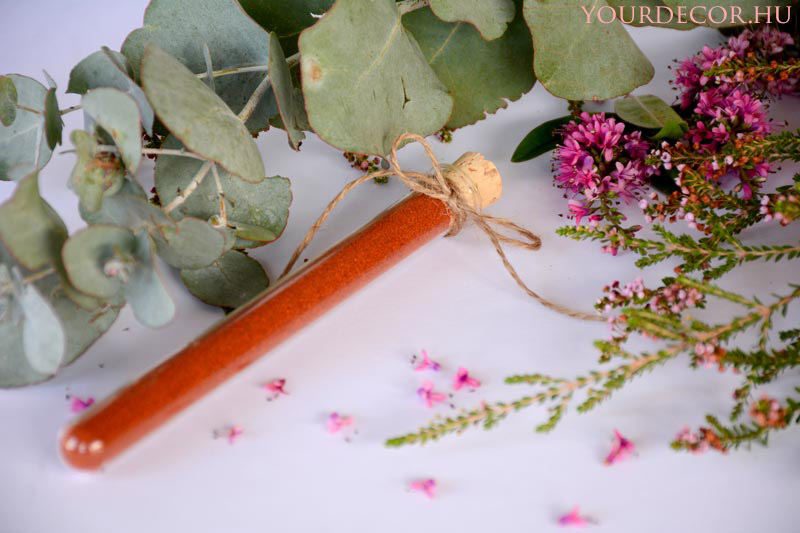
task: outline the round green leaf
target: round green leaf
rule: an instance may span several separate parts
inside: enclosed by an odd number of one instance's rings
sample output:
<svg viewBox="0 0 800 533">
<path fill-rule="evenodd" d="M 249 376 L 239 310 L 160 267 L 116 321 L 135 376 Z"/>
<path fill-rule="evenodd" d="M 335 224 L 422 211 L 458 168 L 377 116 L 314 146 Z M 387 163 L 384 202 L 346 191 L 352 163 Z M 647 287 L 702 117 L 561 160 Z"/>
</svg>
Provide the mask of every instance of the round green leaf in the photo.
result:
<svg viewBox="0 0 800 533">
<path fill-rule="evenodd" d="M 137 247 L 137 240 L 133 233 L 126 228 L 108 225 L 94 225 L 77 232 L 67 240 L 63 247 L 62 252 L 63 263 L 70 281 L 75 288 L 86 294 L 105 299 L 113 297 L 119 293 L 124 284 L 122 278 L 108 276 L 104 269 L 108 261 L 114 257 L 122 255 L 132 256 Z"/>
<path fill-rule="evenodd" d="M 84 59 L 71 70 L 67 93 L 86 94 L 89 90 L 104 87 L 110 87 L 118 89 L 131 96 L 135 101 L 140 113 L 142 125 L 147 133 L 151 136 L 154 119 L 154 112 L 141 88 L 131 79 L 131 70 L 125 57 L 121 53 L 109 50 L 105 46 L 102 50 L 95 52 Z"/>
<path fill-rule="evenodd" d="M 297 41 L 301 31 L 317 22 L 318 18 L 327 12 L 333 4 L 335 0 L 293 0 L 289 2 L 285 0 L 239 0 L 239 2 L 249 16 L 263 28 L 270 32 L 276 33 L 281 42 L 284 51 L 289 55 L 298 52 Z"/>
<path fill-rule="evenodd" d="M 0 125 L 0 180 L 17 181 L 45 166 L 53 153 L 46 142 L 44 128 L 44 119 L 45 101 L 48 91 L 42 84 L 31 78 L 15 74 L 11 74 L 7 77 L 12 80 L 15 86 L 19 105 L 32 110 L 18 109 L 16 119 L 10 126 Z"/>
<path fill-rule="evenodd" d="M 535 53 L 534 61 L 536 76 L 549 92 L 561 98 L 572 100 L 603 100 L 626 94 L 650 81 L 654 74 L 654 68 L 629 35 L 619 20 L 607 24 L 599 23 L 588 23 L 585 11 L 595 13 L 609 4 L 604 0 L 524 0 L 524 16 L 532 34 Z"/>
<path fill-rule="evenodd" d="M 155 45 L 148 45 L 143 59 L 141 75 L 145 92 L 159 117 L 166 127 L 183 142 L 188 149 L 217 163 L 232 174 L 252 183 L 258 183 L 265 177 L 264 167 L 258 150 L 252 137 L 241 121 L 219 97 L 177 60 Z"/>
<path fill-rule="evenodd" d="M 138 321 L 149 327 L 162 327 L 171 321 L 175 313 L 175 306 L 154 266 L 153 255 L 153 243 L 146 232 L 140 231 L 136 237 L 136 248 L 134 254 L 136 261 L 136 266 L 133 270 L 129 279 L 124 286 L 124 294 Z"/>
<path fill-rule="evenodd" d="M 25 355 L 32 369 L 41 374 L 49 375 L 55 374 L 62 362 L 65 352 L 65 334 L 57 315 L 34 285 L 29 284 L 24 286 L 19 297 L 19 303 L 22 309 L 24 316 L 22 332 L 22 342 Z"/>
<path fill-rule="evenodd" d="M 36 270 L 59 261 L 60 250 L 67 237 L 67 229 L 63 222 L 51 207 L 39 196 L 38 175 L 34 174 L 19 182 L 13 196 L 0 206 L 0 240 L 16 261 L 29 270 Z"/>
<path fill-rule="evenodd" d="M 0 123 L 4 126 L 11 126 L 16 118 L 16 108 L 18 98 L 16 88 L 12 79 L 7 76 L 0 76 Z"/>
<path fill-rule="evenodd" d="M 161 232 L 154 232 L 152 235 L 157 245 L 158 255 L 171 266 L 181 269 L 194 269 L 208 266 L 226 251 L 226 241 L 224 236 L 207 222 L 193 217 L 185 217 L 174 225 L 163 227 Z"/>
<path fill-rule="evenodd" d="M 483 38 L 488 41 L 499 38 L 504 34 L 509 23 L 514 19 L 516 12 L 514 0 L 430 0 L 430 7 L 437 17 L 446 22 L 466 22 L 472 24 L 480 33 Z"/>
<path fill-rule="evenodd" d="M 406 132 L 429 135 L 441 129 L 447 122 L 453 107 L 452 99 L 427 62 L 415 40 L 401 24 L 400 16 L 393 0 L 338 0 L 327 14 L 313 26 L 303 31 L 299 40 L 303 92 L 310 125 L 323 140 L 342 150 L 379 155 L 388 154 L 396 137 Z"/>
<path fill-rule="evenodd" d="M 236 230 L 237 240 L 235 247 L 240 248 L 258 246 L 276 239 L 285 229 L 292 197 L 289 180 L 282 177 L 270 177 L 257 184 L 243 182 L 220 169 L 219 173 L 226 209 L 228 224 Z M 189 183 L 202 165 L 201 161 L 184 157 L 161 155 L 157 161 L 155 171 L 155 184 L 158 195 L 164 205 L 169 204 Z M 220 215 L 219 193 L 211 173 L 186 200 L 182 205 L 170 214 L 176 219 L 186 215 L 205 220 Z M 181 145 L 173 136 L 164 141 L 164 148 L 180 149 Z"/>
<path fill-rule="evenodd" d="M 141 120 L 138 106 L 133 98 L 120 90 L 112 88 L 97 88 L 86 93 L 81 100 L 81 105 L 84 111 L 88 115 L 109 134 L 118 148 L 122 159 L 127 169 L 131 174 L 135 174 L 138 169 L 142 154 Z"/>
<path fill-rule="evenodd" d="M 269 281 L 263 267 L 255 260 L 240 251 L 229 251 L 210 266 L 202 269 L 181 271 L 181 278 L 191 293 L 201 300 L 210 305 L 231 309 L 239 307 L 265 290 L 269 286 Z"/>
<path fill-rule="evenodd" d="M 206 62 L 203 51 L 205 46 L 209 47 L 210 58 L 215 70 L 267 65 L 269 38 L 267 33 L 245 14 L 236 0 L 152 0 L 145 13 L 143 27 L 132 32 L 122 45 L 122 53 L 128 58 L 136 76 L 140 76 L 140 70 L 147 43 L 153 43 L 173 56 L 195 74 L 206 73 Z M 235 113 L 239 113 L 267 73 L 261 71 L 216 77 L 214 81 L 215 91 Z M 254 132 L 267 129 L 270 117 L 277 113 L 274 100 L 269 90 L 261 100 L 247 123 L 248 129 Z M 282 2 L 288 10 L 294 2 Z"/>
<path fill-rule="evenodd" d="M 535 80 L 533 69 L 533 52 L 530 33 L 521 15 L 516 18 L 502 37 L 490 42 L 485 41 L 474 27 L 464 22 L 452 23 L 444 22 L 435 16 L 428 7 L 403 15 L 403 25 L 416 38 L 423 53 L 440 80 L 445 84 L 454 101 L 454 108 L 446 126 L 454 129 L 469 125 L 485 118 L 486 114 L 507 106 L 507 101 L 517 100 L 534 86 Z"/>
</svg>

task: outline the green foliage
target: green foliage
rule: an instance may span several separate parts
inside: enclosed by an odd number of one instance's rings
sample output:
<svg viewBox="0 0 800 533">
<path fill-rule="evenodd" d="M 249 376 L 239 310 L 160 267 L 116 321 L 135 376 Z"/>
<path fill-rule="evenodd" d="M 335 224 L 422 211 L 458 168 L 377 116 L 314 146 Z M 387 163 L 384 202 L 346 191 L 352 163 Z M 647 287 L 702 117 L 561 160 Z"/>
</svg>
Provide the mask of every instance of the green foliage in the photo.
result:
<svg viewBox="0 0 800 533">
<path fill-rule="evenodd" d="M 0 180 L 17 181 L 44 167 L 52 155 L 52 150 L 46 141 L 44 113 L 48 91 L 42 84 L 31 78 L 10 73 L 7 77 L 13 82 L 16 90 L 18 106 L 14 122 L 8 126 L 0 124 Z"/>
<path fill-rule="evenodd" d="M 12 79 L 7 76 L 0 76 L 0 124 L 6 127 L 11 126 L 16 118 L 16 110 L 18 98 L 16 87 Z"/>
<path fill-rule="evenodd" d="M 516 17 L 512 16 L 508 31 L 488 43 L 473 26 L 464 22 L 448 23 L 438 19 L 428 7 L 404 15 L 402 19 L 404 27 L 414 36 L 427 60 L 440 80 L 444 83 L 453 99 L 453 109 L 446 126 L 452 129 L 464 127 L 483 119 L 487 113 L 493 113 L 507 105 L 506 101 L 515 101 L 532 88 L 535 82 L 533 70 L 533 52 L 530 33 L 520 12 Z"/>
<path fill-rule="evenodd" d="M 117 89 L 106 87 L 102 87 L 87 92 L 81 100 L 81 105 L 86 115 L 92 119 L 97 126 L 110 136 L 117 148 L 127 171 L 135 175 L 142 157 L 142 147 L 141 120 L 138 106 L 133 98 L 124 92 Z"/>
<path fill-rule="evenodd" d="M 430 0 L 430 7 L 438 18 L 447 22 L 466 22 L 474 26 L 485 40 L 489 41 L 499 38 L 505 33 L 509 23 L 515 18 L 515 6 L 513 0 Z"/>
<path fill-rule="evenodd" d="M 263 268 L 259 263 L 242 252 L 233 250 L 227 253 L 207 267 L 198 269 L 181 271 L 181 278 L 191 293 L 208 304 L 230 309 L 237 308 L 265 290 L 269 286 L 269 281 Z"/>
<path fill-rule="evenodd" d="M 430 136 L 447 123 L 454 103 L 445 87 L 428 64 L 414 38 L 402 25 L 400 15 L 393 0 L 377 0 L 370 2 L 355 0 L 338 0 L 331 10 L 313 26 L 302 33 L 299 42 L 303 91 L 310 125 L 323 140 L 342 150 L 383 156 L 390 151 L 394 139 L 406 131 Z"/>
<path fill-rule="evenodd" d="M 61 144 L 64 124 L 61 115 L 56 94 L 56 87 L 51 87 L 47 92 L 44 105 L 44 125 L 47 144 L 50 150 L 53 150 L 56 146 Z"/>
<path fill-rule="evenodd" d="M 297 42 L 299 36 L 302 31 L 317 22 L 318 17 L 326 13 L 334 3 L 334 0 L 293 0 L 289 2 L 282 0 L 239 0 L 240 4 L 247 14 L 264 29 L 277 35 L 285 52 L 292 55 L 298 51 Z"/>
<path fill-rule="evenodd" d="M 289 143 L 295 150 L 299 150 L 301 142 L 305 137 L 303 130 L 310 129 L 303 102 L 302 93 L 294 87 L 291 74 L 279 40 L 275 33 L 270 33 L 270 48 L 268 70 L 273 93 L 283 126 L 287 133 Z"/>
<path fill-rule="evenodd" d="M 688 130 L 688 126 L 681 116 L 669 105 L 657 96 L 651 95 L 631 95 L 615 102 L 615 113 L 622 120 L 640 128 L 657 130 L 654 139 L 681 139 Z"/>
</svg>

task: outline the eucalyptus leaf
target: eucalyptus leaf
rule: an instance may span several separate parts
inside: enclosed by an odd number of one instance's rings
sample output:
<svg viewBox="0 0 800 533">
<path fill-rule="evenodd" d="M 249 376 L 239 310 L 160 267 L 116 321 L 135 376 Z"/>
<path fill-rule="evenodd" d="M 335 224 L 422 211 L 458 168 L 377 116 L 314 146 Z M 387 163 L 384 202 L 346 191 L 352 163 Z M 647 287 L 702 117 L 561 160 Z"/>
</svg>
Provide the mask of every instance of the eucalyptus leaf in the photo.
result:
<svg viewBox="0 0 800 533">
<path fill-rule="evenodd" d="M 0 76 L 0 123 L 7 127 L 11 126 L 16 118 L 16 109 L 18 98 L 16 87 L 12 79 L 7 76 Z"/>
<path fill-rule="evenodd" d="M 558 145 L 560 141 L 560 130 L 566 125 L 574 121 L 575 117 L 569 115 L 551 120 L 541 124 L 528 133 L 515 150 L 511 159 L 512 162 L 522 162 L 527 161 L 554 150 Z"/>
<path fill-rule="evenodd" d="M 437 18 L 428 7 L 403 15 L 403 25 L 416 39 L 423 53 L 438 77 L 445 85 L 454 101 L 453 110 L 446 127 L 456 129 L 482 120 L 485 116 L 507 106 L 507 101 L 515 101 L 531 89 L 536 81 L 533 70 L 533 52 L 530 33 L 521 15 L 515 19 L 501 38 L 487 43 L 474 27 L 466 23 L 447 23 Z"/>
<path fill-rule="evenodd" d="M 196 218 L 185 217 L 176 224 L 164 227 L 161 232 L 156 232 L 152 234 L 157 246 L 158 255 L 171 266 L 181 269 L 194 269 L 208 266 L 226 251 L 225 237 L 207 222 Z"/>
<path fill-rule="evenodd" d="M 112 325 L 118 314 L 118 307 L 110 305 L 100 308 L 95 307 L 90 309 L 79 306 L 68 297 L 58 276 L 50 275 L 36 281 L 35 285 L 39 293 L 47 299 L 49 306 L 57 315 L 66 337 L 66 349 L 61 361 L 61 366 L 67 365 L 76 359 L 103 333 Z M 42 373 L 34 369 L 25 353 L 23 338 L 23 327 L 8 312 L 0 318 L 0 388 L 18 387 L 43 381 L 51 377 L 53 373 Z M 13 261 L 0 244 L 0 269 L 9 261 Z M 20 313 L 19 319 L 24 320 Z"/>
<path fill-rule="evenodd" d="M 34 174 L 19 182 L 13 196 L 0 206 L 0 240 L 15 260 L 29 270 L 36 270 L 58 262 L 61 248 L 67 237 L 67 229 L 63 222 L 51 207 L 39 196 L 38 175 Z"/>
<path fill-rule="evenodd" d="M 129 229 L 120 226 L 104 225 L 93 225 L 74 234 L 66 242 L 62 250 L 63 263 L 72 285 L 83 293 L 104 299 L 115 297 L 123 288 L 136 264 L 137 239 Z"/>
<path fill-rule="evenodd" d="M 118 148 L 122 159 L 128 171 L 132 174 L 136 174 L 142 155 L 141 119 L 139 109 L 133 97 L 117 89 L 104 87 L 91 90 L 84 95 L 81 101 L 81 105 L 85 113 L 91 117 L 105 132 L 109 134 Z"/>
<path fill-rule="evenodd" d="M 284 52 L 291 55 L 298 51 L 297 44 L 298 37 L 302 30 L 315 24 L 319 18 L 327 12 L 333 4 L 335 0 L 293 0 L 289 2 L 285 0 L 238 0 L 246 13 L 265 30 L 276 33 L 281 42 Z"/>
<path fill-rule="evenodd" d="M 242 122 L 218 96 L 176 59 L 160 48 L 152 44 L 147 46 L 142 65 L 141 75 L 145 92 L 162 122 L 189 150 L 218 163 L 229 172 L 251 183 L 258 183 L 265 177 L 264 167 L 257 147 L 252 137 Z"/>
<path fill-rule="evenodd" d="M 758 22 L 767 22 L 766 14 L 769 10 L 773 15 L 776 9 L 781 9 L 782 16 L 788 16 L 787 10 L 781 8 L 790 6 L 797 9 L 796 0 L 663 0 L 664 4 L 671 8 L 676 15 L 681 5 L 688 14 L 694 8 L 699 8 L 695 14 L 695 19 L 702 23 L 701 18 L 706 20 L 702 24 L 712 27 L 721 28 L 751 24 Z M 756 8 L 761 12 L 761 18 L 757 21 Z M 738 20 L 733 20 L 734 7 L 738 16 Z"/>
<path fill-rule="evenodd" d="M 15 121 L 10 126 L 0 125 L 0 180 L 17 181 L 44 167 L 50 159 L 52 152 L 45 139 L 44 124 L 44 113 L 47 90 L 42 84 L 31 78 L 15 74 L 6 76 L 14 83 L 17 93 L 18 105 L 27 109 L 17 109 Z"/>
<path fill-rule="evenodd" d="M 290 146 L 295 150 L 299 150 L 300 145 L 305 136 L 302 130 L 301 115 L 300 110 L 303 103 L 297 99 L 290 72 L 279 39 L 275 33 L 270 33 L 269 75 L 273 91 L 284 129 L 286 130 Z"/>
<path fill-rule="evenodd" d="M 309 122 L 316 133 L 325 141 L 342 150 L 366 154 L 385 155 L 390 151 L 394 140 L 403 133 L 409 132 L 424 135 L 433 134 L 447 123 L 453 104 L 446 88 L 431 69 L 414 38 L 402 25 L 398 11 L 393 0 L 338 0 L 325 16 L 301 34 L 300 39 L 302 85 Z"/>
<path fill-rule="evenodd" d="M 683 120 L 671 106 L 655 95 L 631 95 L 615 102 L 615 112 L 621 120 L 642 128 L 655 129 L 662 129 L 671 121 L 677 123 L 683 122 Z"/>
<path fill-rule="evenodd" d="M 97 139 L 91 134 L 81 130 L 74 130 L 71 135 L 71 140 L 75 148 L 77 159 L 70 178 L 70 188 L 75 191 L 79 198 L 81 207 L 90 212 L 96 212 L 102 207 L 103 199 L 116 193 L 121 187 L 124 181 L 125 172 L 119 159 L 114 154 L 98 154 L 96 149 L 98 145 Z"/>
<path fill-rule="evenodd" d="M 207 45 L 215 69 L 220 70 L 267 65 L 269 49 L 269 34 L 246 15 L 236 0 L 152 0 L 145 13 L 143 27 L 132 32 L 122 45 L 122 52 L 129 60 L 137 80 L 141 75 L 141 67 L 147 43 L 155 44 L 176 58 L 192 72 L 198 74 L 207 72 L 203 48 Z M 266 74 L 262 71 L 221 76 L 214 80 L 215 91 L 236 114 L 240 112 Z M 267 129 L 269 120 L 277 111 L 272 93 L 268 91 L 261 100 L 247 123 L 248 129 L 253 132 Z M 286 7 L 294 2 L 282 2 Z"/>
<path fill-rule="evenodd" d="M 251 184 L 237 179 L 220 168 L 219 174 L 226 210 L 228 224 L 236 230 L 237 240 L 235 246 L 239 248 L 259 246 L 276 239 L 285 229 L 292 197 L 288 179 L 281 177 L 268 177 L 258 184 Z M 155 175 L 155 187 L 161 202 L 166 205 L 176 198 L 180 191 L 184 190 L 202 165 L 201 161 L 184 157 L 161 155 L 156 162 Z M 206 220 L 220 215 L 220 199 L 215 180 L 209 175 L 180 207 L 171 212 L 171 216 L 178 219 L 186 215 Z M 168 137 L 162 146 L 168 149 L 181 149 L 181 144 L 173 137 Z"/>
<path fill-rule="evenodd" d="M 63 128 L 64 124 L 61 115 L 56 94 L 56 87 L 48 89 L 45 100 L 44 110 L 45 130 L 48 147 L 52 150 L 58 145 L 62 143 Z"/>
<path fill-rule="evenodd" d="M 103 87 L 109 87 L 118 89 L 128 94 L 134 99 L 139 110 L 143 127 L 148 135 L 152 135 L 154 113 L 142 89 L 131 79 L 132 71 L 125 57 L 120 53 L 105 48 L 88 56 L 71 70 L 67 93 L 85 94 L 90 90 Z"/>
<path fill-rule="evenodd" d="M 587 23 L 586 11 L 599 10 L 609 5 L 605 0 L 524 0 L 524 15 L 533 37 L 535 53 L 534 64 L 537 77 L 549 92 L 561 98 L 572 100 L 603 100 L 630 93 L 634 89 L 647 83 L 653 78 L 654 68 L 631 38 L 618 20 L 608 24 L 598 23 Z"/>
<path fill-rule="evenodd" d="M 137 242 L 135 251 L 136 265 L 133 269 L 127 282 L 124 286 L 124 294 L 138 321 L 147 326 L 155 328 L 164 326 L 171 321 L 175 314 L 175 305 L 163 284 L 156 270 L 153 259 L 153 243 L 146 232 L 140 231 L 135 238 Z"/>
<path fill-rule="evenodd" d="M 490 41 L 501 37 L 505 32 L 510 22 L 515 18 L 516 10 L 513 0 L 430 0 L 430 7 L 438 18 L 447 22 L 466 22 L 473 25 L 485 40 Z"/>
<path fill-rule="evenodd" d="M 210 305 L 232 309 L 239 307 L 265 290 L 269 284 L 268 278 L 261 264 L 240 251 L 229 251 L 207 268 L 181 271 L 181 278 L 191 293 L 201 300 Z"/>
<path fill-rule="evenodd" d="M 60 366 L 65 355 L 66 344 L 64 331 L 57 315 L 35 286 L 28 284 L 22 288 L 19 301 L 24 317 L 22 332 L 22 342 L 25 356 L 32 369 L 41 374 L 48 375 L 55 374 Z"/>
</svg>

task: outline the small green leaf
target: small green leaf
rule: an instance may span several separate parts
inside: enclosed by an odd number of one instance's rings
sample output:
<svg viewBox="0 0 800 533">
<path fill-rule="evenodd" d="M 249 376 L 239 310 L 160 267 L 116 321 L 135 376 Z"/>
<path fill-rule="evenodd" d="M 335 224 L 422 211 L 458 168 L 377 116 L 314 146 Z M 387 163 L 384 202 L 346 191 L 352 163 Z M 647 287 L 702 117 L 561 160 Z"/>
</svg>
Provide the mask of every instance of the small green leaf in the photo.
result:
<svg viewBox="0 0 800 533">
<path fill-rule="evenodd" d="M 685 121 L 681 119 L 678 121 L 670 118 L 666 123 L 652 138 L 656 140 L 666 139 L 669 140 L 681 140 L 689 130 L 689 126 Z"/>
<path fill-rule="evenodd" d="M 74 130 L 71 135 L 71 140 L 75 148 L 77 160 L 70 179 L 70 188 L 75 191 L 79 198 L 81 208 L 89 212 L 96 212 L 102 207 L 103 199 L 115 194 L 123 186 L 125 172 L 118 158 L 112 154 L 97 155 L 96 150 L 98 143 L 94 136 L 82 130 Z"/>
<path fill-rule="evenodd" d="M 447 22 L 468 22 L 474 26 L 485 40 L 490 41 L 501 37 L 505 32 L 510 22 L 514 19 L 516 11 L 513 0 L 430 0 L 430 6 L 437 17 Z"/>
<path fill-rule="evenodd" d="M 16 118 L 16 109 L 18 98 L 16 87 L 12 79 L 8 76 L 0 76 L 0 123 L 7 127 L 11 126 Z"/>
<path fill-rule="evenodd" d="M 621 120 L 642 128 L 653 129 L 662 129 L 666 127 L 670 121 L 680 124 L 683 120 L 674 109 L 658 97 L 654 95 L 631 95 L 615 102 L 615 111 Z"/>
<path fill-rule="evenodd" d="M 226 251 L 225 237 L 207 222 L 196 218 L 185 217 L 176 224 L 163 227 L 161 232 L 153 232 L 152 235 L 156 243 L 159 256 L 171 266 L 181 269 L 194 269 L 208 266 Z"/>
<path fill-rule="evenodd" d="M 112 88 L 97 88 L 86 93 L 81 100 L 81 105 L 85 113 L 91 117 L 105 132 L 109 134 L 118 148 L 122 159 L 127 169 L 131 174 L 136 175 L 142 154 L 141 120 L 138 106 L 133 98 L 122 91 Z"/>
<path fill-rule="evenodd" d="M 47 90 L 42 84 L 31 78 L 10 73 L 7 77 L 12 80 L 16 88 L 18 100 L 18 105 L 27 109 L 17 109 L 16 119 L 10 126 L 0 125 L 0 180 L 17 181 L 44 167 L 52 156 L 52 151 L 47 144 L 44 131 L 44 113 Z"/>
<path fill-rule="evenodd" d="M 302 114 L 306 112 L 302 108 L 303 102 L 299 101 L 292 82 L 292 78 L 278 38 L 275 33 L 270 33 L 269 74 L 273 92 L 284 128 L 286 130 L 290 146 L 295 150 L 299 150 L 300 145 L 305 136 L 302 130 Z"/>
<path fill-rule="evenodd" d="M 333 4 L 335 0 L 293 0 L 289 2 L 285 0 L 238 0 L 247 14 L 266 31 L 276 33 L 286 54 L 293 54 L 298 51 L 297 40 L 302 30 L 315 24 L 319 18 L 327 12 Z"/>
<path fill-rule="evenodd" d="M 403 27 L 394 0 L 338 0 L 327 14 L 313 26 L 304 30 L 299 39 L 302 85 L 309 122 L 316 133 L 325 141 L 342 150 L 383 156 L 390 151 L 394 140 L 403 133 L 410 132 L 425 136 L 434 133 L 447 123 L 454 104 L 446 88 L 431 69 L 414 38 Z"/>
<path fill-rule="evenodd" d="M 263 268 L 259 263 L 242 252 L 234 251 L 229 251 L 209 267 L 195 270 L 181 270 L 181 277 L 191 293 L 201 300 L 208 304 L 225 308 L 237 308 L 262 292 L 268 287 L 269 281 Z"/>
<path fill-rule="evenodd" d="M 528 133 L 517 147 L 512 156 L 511 162 L 522 162 L 530 160 L 555 149 L 560 141 L 560 136 L 559 132 L 565 125 L 574 121 L 575 117 L 569 115 L 548 121 L 538 126 Z"/>
<path fill-rule="evenodd" d="M 31 367 L 40 374 L 49 375 L 55 374 L 61 364 L 65 354 L 65 334 L 61 324 L 55 312 L 33 284 L 23 286 L 19 299 L 19 303 L 24 315 L 22 337 L 24 353 Z"/>
<path fill-rule="evenodd" d="M 175 305 L 156 271 L 153 259 L 153 244 L 146 232 L 140 231 L 136 237 L 136 248 L 134 254 L 136 264 L 131 273 L 130 277 L 124 286 L 124 294 L 138 321 L 147 326 L 155 328 L 164 326 L 171 321 L 175 313 Z"/>
<path fill-rule="evenodd" d="M 134 253 L 137 247 L 136 237 L 129 229 L 110 225 L 93 225 L 76 233 L 67 240 L 62 250 L 62 256 L 65 269 L 72 285 L 82 292 L 103 299 L 111 298 L 119 293 L 135 266 Z"/>
<path fill-rule="evenodd" d="M 64 123 L 63 122 L 57 100 L 55 88 L 50 88 L 47 92 L 45 100 L 44 113 L 46 138 L 48 146 L 51 150 L 62 143 L 62 136 Z"/>
<path fill-rule="evenodd" d="M 216 162 L 230 173 L 252 183 L 259 183 L 265 176 L 264 168 L 259 151 L 251 135 L 242 122 L 218 96 L 176 59 L 155 45 L 147 45 L 142 64 L 141 76 L 145 92 L 162 122 L 189 150 Z"/>
<path fill-rule="evenodd" d="M 63 222 L 53 209 L 39 195 L 38 176 L 34 174 L 20 181 L 12 197 L 0 206 L 0 240 L 14 259 L 29 270 L 36 270 L 58 262 L 61 248 L 67 237 L 67 229 Z"/>
<path fill-rule="evenodd" d="M 152 130 L 154 119 L 154 112 L 141 88 L 131 79 L 132 72 L 125 57 L 121 54 L 104 47 L 99 51 L 95 52 L 84 59 L 71 70 L 67 92 L 82 95 L 93 89 L 104 87 L 116 88 L 130 95 L 135 101 L 139 109 L 143 126 L 148 135 L 152 135 Z"/>
</svg>

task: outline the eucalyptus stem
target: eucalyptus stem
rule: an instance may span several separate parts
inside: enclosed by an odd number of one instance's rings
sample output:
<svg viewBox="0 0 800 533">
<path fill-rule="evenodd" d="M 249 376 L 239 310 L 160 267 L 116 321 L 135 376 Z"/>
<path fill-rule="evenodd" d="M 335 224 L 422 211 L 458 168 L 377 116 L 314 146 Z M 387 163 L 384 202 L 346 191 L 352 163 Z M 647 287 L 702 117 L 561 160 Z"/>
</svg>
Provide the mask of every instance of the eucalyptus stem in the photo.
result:
<svg viewBox="0 0 800 533">
<path fill-rule="evenodd" d="M 197 173 L 192 179 L 188 186 L 177 195 L 168 205 L 164 207 L 163 211 L 167 214 L 171 213 L 175 209 L 184 203 L 189 196 L 197 189 L 214 165 L 214 161 L 206 161 L 201 167 Z"/>
<path fill-rule="evenodd" d="M 51 275 L 57 272 L 51 267 L 46 268 L 46 269 L 36 272 L 25 277 L 21 279 L 22 283 L 26 285 L 32 283 L 34 283 Z M 12 283 L 5 283 L 0 286 L 0 297 L 8 293 L 12 287 Z"/>
<path fill-rule="evenodd" d="M 186 157 L 200 160 L 210 162 L 209 159 L 194 153 L 183 150 L 173 149 L 142 148 L 142 155 L 164 155 L 171 156 Z M 99 148 L 107 148 L 106 146 L 98 147 Z M 109 147 L 112 148 L 117 149 L 114 147 Z"/>
<path fill-rule="evenodd" d="M 214 78 L 219 77 L 237 74 L 259 72 L 268 72 L 268 65 L 254 65 L 256 66 L 239 67 L 235 67 L 213 71 L 211 73 Z M 204 79 L 208 78 L 208 73 L 204 72 L 195 75 L 200 79 Z"/>
<path fill-rule="evenodd" d="M 247 122 L 252 115 L 261 99 L 271 86 L 271 81 L 268 75 L 259 83 L 259 84 L 239 114 L 239 118 L 244 122 Z"/>
<path fill-rule="evenodd" d="M 73 106 L 60 110 L 60 114 L 63 116 L 74 111 L 80 110 L 82 108 L 80 104 L 78 105 Z"/>
<path fill-rule="evenodd" d="M 219 226 L 223 227 L 227 225 L 227 211 L 225 203 L 225 199 L 221 181 L 218 170 L 216 165 L 212 166 L 212 171 L 214 178 L 218 194 L 219 201 L 220 217 Z"/>
<path fill-rule="evenodd" d="M 38 110 L 19 104 L 16 105 L 17 109 L 30 112 L 36 114 L 42 114 L 42 112 Z"/>
</svg>

